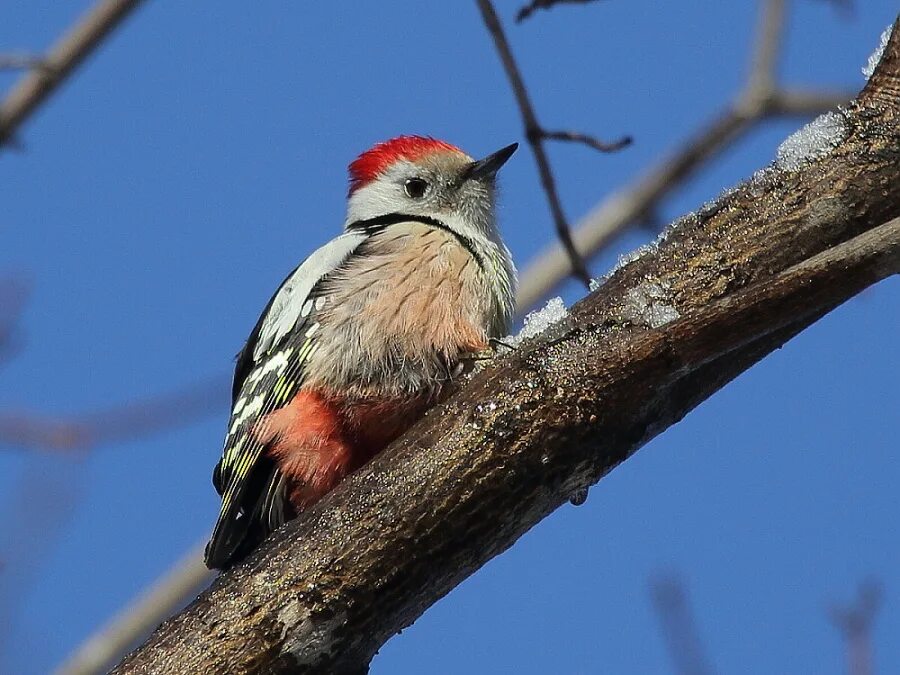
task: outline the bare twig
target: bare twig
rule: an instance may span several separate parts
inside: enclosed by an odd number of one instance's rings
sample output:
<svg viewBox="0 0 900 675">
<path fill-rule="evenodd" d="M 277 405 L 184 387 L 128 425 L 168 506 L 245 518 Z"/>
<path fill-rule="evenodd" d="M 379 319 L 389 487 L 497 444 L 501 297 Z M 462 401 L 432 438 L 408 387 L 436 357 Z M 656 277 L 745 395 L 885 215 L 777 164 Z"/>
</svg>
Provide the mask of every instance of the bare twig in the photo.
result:
<svg viewBox="0 0 900 675">
<path fill-rule="evenodd" d="M 638 223 L 645 213 L 655 210 L 661 201 L 728 147 L 763 121 L 775 117 L 805 117 L 821 113 L 845 103 L 854 96 L 851 92 L 808 91 L 777 88 L 776 73 L 783 33 L 784 15 L 784 0 L 766 0 L 762 6 L 758 32 L 747 82 L 732 102 L 696 133 L 690 137 L 673 153 L 631 183 L 609 196 L 576 224 L 572 231 L 571 238 L 581 259 L 594 255 L 626 229 Z M 522 314 L 536 304 L 570 273 L 569 251 L 552 244 L 524 268 L 517 301 L 519 310 Z"/>
<path fill-rule="evenodd" d="M 721 151 L 745 130 L 747 123 L 743 118 L 727 110 L 707 124 L 701 131 L 684 142 L 679 150 L 653 167 L 630 185 L 609 196 L 574 228 L 573 239 L 579 251 L 592 254 L 609 244 L 620 232 L 640 218 L 665 195 L 675 190 L 683 180 Z M 567 254 L 556 245 L 550 245 L 524 268 L 516 305 L 522 314 L 538 302 L 569 273 L 570 267 Z"/>
<path fill-rule="evenodd" d="M 112 620 L 93 635 L 57 669 L 56 675 L 93 675 L 107 671 L 124 654 L 150 633 L 159 623 L 162 617 L 168 616 L 185 605 L 191 597 L 196 596 L 215 576 L 203 564 L 203 544 L 194 548 L 172 567 L 171 571 L 159 579 L 139 597 L 119 612 Z"/>
<path fill-rule="evenodd" d="M 631 144 L 633 139 L 629 136 L 625 136 L 615 141 L 607 142 L 601 140 L 593 136 L 576 132 L 559 130 L 555 131 L 541 130 L 541 134 L 544 139 L 580 143 L 601 152 L 616 152 Z"/>
<path fill-rule="evenodd" d="M 17 130 L 30 115 L 74 70 L 86 57 L 100 45 L 105 37 L 125 19 L 127 15 L 139 5 L 142 0 L 100 0 L 52 48 L 42 62 L 42 68 L 29 70 L 0 105 L 0 148 L 14 137 Z"/>
<path fill-rule="evenodd" d="M 694 618 L 689 605 L 686 590 L 683 583 L 675 577 L 661 577 L 651 582 L 651 595 L 665 641 L 676 673 L 680 675 L 708 675 L 713 672 L 705 655 Z"/>
<path fill-rule="evenodd" d="M 219 376 L 190 385 L 181 390 L 68 420 L 7 412 L 0 415 L 0 445 L 43 451 L 84 452 L 103 445 L 145 437 L 161 431 L 177 428 L 224 407 L 229 384 L 225 377 Z"/>
<path fill-rule="evenodd" d="M 584 261 L 573 243 L 568 223 L 563 210 L 549 162 L 543 144 L 544 136 L 520 72 L 515 60 L 498 16 L 490 0 L 476 0 L 483 20 L 493 40 L 514 93 L 525 127 L 525 134 L 534 155 L 538 168 L 542 185 L 547 197 L 557 233 L 568 258 L 571 271 L 588 288 L 591 278 Z"/>
<path fill-rule="evenodd" d="M 521 22 L 528 18 L 533 13 L 539 9 L 549 9 L 558 4 L 586 4 L 596 0 L 532 0 L 519 10 L 516 16 L 516 22 Z"/>
<path fill-rule="evenodd" d="M 843 634 L 847 648 L 848 675 L 871 675 L 873 671 L 872 644 L 872 628 L 882 600 L 882 587 L 872 580 L 860 584 L 857 600 L 849 606 L 833 606 L 830 610 L 831 619 L 835 625 Z"/>
</svg>

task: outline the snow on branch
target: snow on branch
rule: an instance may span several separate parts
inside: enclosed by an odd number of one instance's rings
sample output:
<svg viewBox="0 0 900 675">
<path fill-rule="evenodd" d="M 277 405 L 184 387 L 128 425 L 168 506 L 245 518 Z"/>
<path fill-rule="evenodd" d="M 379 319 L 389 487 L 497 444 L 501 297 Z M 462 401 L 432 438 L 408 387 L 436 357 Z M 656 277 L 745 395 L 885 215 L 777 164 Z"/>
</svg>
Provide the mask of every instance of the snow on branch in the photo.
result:
<svg viewBox="0 0 900 675">
<path fill-rule="evenodd" d="M 886 28 L 881 35 L 879 45 L 869 57 L 867 63 L 862 69 L 862 72 L 867 81 L 871 77 L 881 59 L 892 33 L 893 25 Z"/>
</svg>

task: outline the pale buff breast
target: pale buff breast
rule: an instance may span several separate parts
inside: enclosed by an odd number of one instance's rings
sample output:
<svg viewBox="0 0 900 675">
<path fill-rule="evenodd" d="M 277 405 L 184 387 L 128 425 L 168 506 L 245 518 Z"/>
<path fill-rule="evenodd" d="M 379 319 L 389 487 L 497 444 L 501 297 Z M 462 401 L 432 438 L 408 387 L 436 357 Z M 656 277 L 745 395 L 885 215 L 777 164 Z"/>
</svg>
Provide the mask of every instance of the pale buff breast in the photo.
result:
<svg viewBox="0 0 900 675">
<path fill-rule="evenodd" d="M 486 348 L 493 307 L 479 261 L 449 232 L 419 223 L 393 225 L 371 238 L 346 265 L 329 280 L 325 287 L 327 301 L 321 316 L 317 350 L 309 363 L 308 380 L 311 385 L 322 385 L 339 391 L 390 391 L 401 396 L 439 387 L 462 356 Z"/>
</svg>

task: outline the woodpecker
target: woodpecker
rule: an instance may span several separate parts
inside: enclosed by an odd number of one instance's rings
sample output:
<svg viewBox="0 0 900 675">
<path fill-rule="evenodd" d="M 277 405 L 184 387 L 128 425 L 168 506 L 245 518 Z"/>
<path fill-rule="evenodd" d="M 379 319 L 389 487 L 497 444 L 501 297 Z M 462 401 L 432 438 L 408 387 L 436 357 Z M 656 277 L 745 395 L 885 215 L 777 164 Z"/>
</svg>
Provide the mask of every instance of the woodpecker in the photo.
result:
<svg viewBox="0 0 900 675">
<path fill-rule="evenodd" d="M 213 483 L 222 500 L 220 513 L 206 550 L 205 562 L 209 568 L 226 568 L 240 560 L 276 528 L 316 502 L 348 474 L 363 465 L 417 420 L 470 358 L 489 349 L 490 340 L 508 334 L 514 305 L 516 277 L 512 258 L 499 233 L 495 219 L 496 173 L 518 148 L 515 143 L 477 161 L 452 144 L 429 137 L 401 136 L 376 145 L 350 163 L 348 206 L 343 233 L 314 252 L 285 279 L 264 310 L 236 362 L 232 393 L 232 408 L 222 456 L 213 473 Z"/>
</svg>

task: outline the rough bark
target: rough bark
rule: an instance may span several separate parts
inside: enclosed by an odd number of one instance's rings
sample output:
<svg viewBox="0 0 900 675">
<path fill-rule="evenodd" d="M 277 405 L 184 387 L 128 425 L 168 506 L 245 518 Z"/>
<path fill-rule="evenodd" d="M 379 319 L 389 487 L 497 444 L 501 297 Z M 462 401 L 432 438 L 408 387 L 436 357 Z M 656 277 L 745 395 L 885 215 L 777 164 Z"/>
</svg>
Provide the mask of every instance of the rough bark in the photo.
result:
<svg viewBox="0 0 900 675">
<path fill-rule="evenodd" d="M 313 509 L 280 530 L 245 563 L 224 574 L 184 612 L 166 622 L 113 672 L 117 673 L 237 673 L 364 672 L 376 649 L 487 561 L 507 548 L 578 488 L 594 482 L 751 365 L 861 289 L 900 269 L 900 29 L 895 31 L 875 76 L 843 113 L 847 131 L 835 148 L 791 171 L 774 166 L 675 224 L 658 247 L 618 270 L 604 285 L 573 307 L 567 319 L 480 372 L 387 451 L 349 479 Z"/>
</svg>

